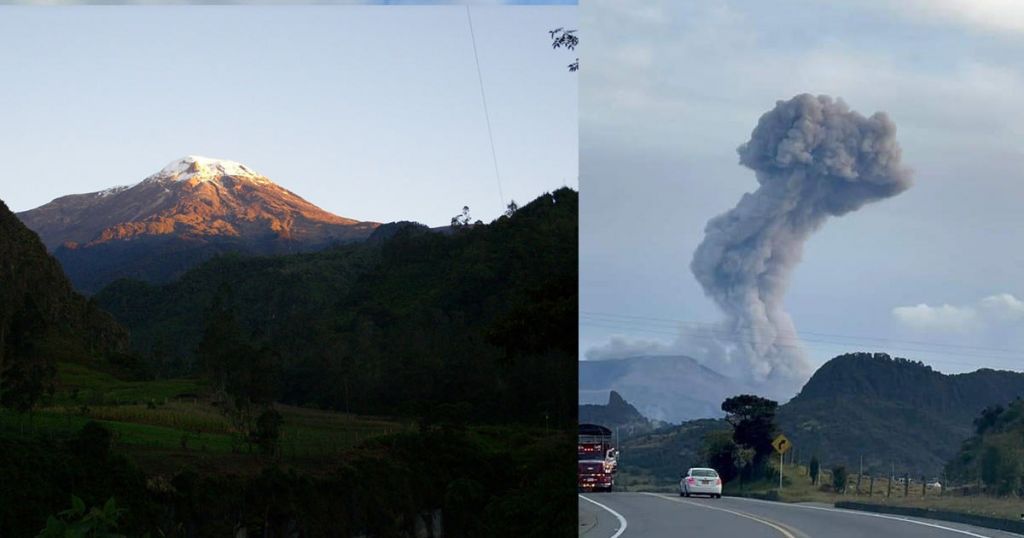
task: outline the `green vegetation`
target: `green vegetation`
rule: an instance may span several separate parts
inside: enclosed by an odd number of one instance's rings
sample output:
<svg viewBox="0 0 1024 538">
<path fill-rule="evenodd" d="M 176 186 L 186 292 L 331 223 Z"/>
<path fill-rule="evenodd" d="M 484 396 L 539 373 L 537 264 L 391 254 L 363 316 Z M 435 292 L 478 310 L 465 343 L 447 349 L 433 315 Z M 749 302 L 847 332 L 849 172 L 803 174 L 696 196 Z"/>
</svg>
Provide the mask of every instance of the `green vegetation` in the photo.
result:
<svg viewBox="0 0 1024 538">
<path fill-rule="evenodd" d="M 125 381 L 80 364 L 58 363 L 57 390 L 48 403 L 30 414 L 0 411 L 0 433 L 29 439 L 36 435 L 69 435 L 91 421 L 96 421 L 114 433 L 118 445 L 128 449 L 160 449 L 184 452 L 232 453 L 250 449 L 244 445 L 246 438 L 213 402 L 212 394 L 206 383 L 192 379 L 173 379 L 149 381 Z M 287 460 L 336 455 L 372 437 L 408 430 L 413 426 L 407 422 L 302 408 L 278 404 L 274 409 L 281 417 L 277 443 L 281 456 Z"/>
<path fill-rule="evenodd" d="M 655 489 L 676 487 L 680 474 L 690 467 L 699 466 L 705 461 L 704 440 L 707 435 L 716 432 L 725 432 L 731 436 L 731 429 L 728 423 L 720 419 L 701 419 L 659 429 L 622 440 L 619 473 L 616 483 L 631 488 L 651 487 Z"/>
<path fill-rule="evenodd" d="M 832 468 L 831 472 L 832 476 L 832 485 L 833 491 L 842 492 L 846 492 L 848 476 L 845 466 L 840 465 Z"/>
<path fill-rule="evenodd" d="M 18 288 L 0 323 L 3 366 L 0 391 L 0 475 L 19 488 L 0 488 L 0 528 L 15 536 L 88 530 L 79 535 L 230 536 L 241 530 L 264 536 L 406 536 L 440 518 L 446 536 L 540 537 L 571 532 L 576 520 L 570 497 L 575 395 L 566 389 L 575 381 L 576 346 L 577 194 L 562 188 L 488 224 L 467 224 L 442 234 L 411 224 L 385 225 L 366 244 L 344 246 L 318 253 L 268 258 L 229 256 L 212 260 L 165 287 L 120 280 L 90 303 L 73 293 L 61 275 Z M 88 323 L 79 324 L 42 299 L 46 287 L 69 290 L 68 304 L 82 304 Z M 56 265 L 32 236 L 30 254 L 12 253 L 22 277 L 38 273 L 40 264 Z M 125 331 L 96 308 L 100 303 L 131 329 L 133 352 L 126 349 Z M 72 494 L 82 500 L 66 509 Z"/>
<path fill-rule="evenodd" d="M 0 283 L 0 406 L 22 412 L 30 411 L 41 398 L 52 392 L 56 361 L 61 358 L 86 354 L 101 356 L 119 352 L 127 345 L 127 333 L 92 302 L 74 292 L 57 262 L 48 254 L 36 234 L 26 228 L 4 204 L 0 202 Z"/>
<path fill-rule="evenodd" d="M 86 513 L 86 505 L 78 496 L 72 496 L 72 507 L 62 512 L 56 517 L 48 517 L 46 528 L 39 534 L 38 538 L 124 538 L 124 535 L 114 533 L 118 525 L 118 521 L 125 511 L 117 507 L 116 500 L 112 497 L 104 504 L 102 508 L 94 507 Z"/>
<path fill-rule="evenodd" d="M 745 479 L 753 479 L 765 473 L 769 457 L 773 454 L 774 450 L 771 444 L 778 431 L 775 420 L 778 403 L 758 396 L 746 394 L 728 398 L 722 404 L 722 410 L 727 414 L 725 419 L 732 427 L 732 445 L 720 442 L 712 446 L 720 452 L 708 452 L 707 460 L 725 460 L 737 462 L 736 467 Z"/>
<path fill-rule="evenodd" d="M 946 472 L 949 477 L 969 485 L 965 493 L 971 491 L 990 495 L 1019 497 L 1024 495 L 1024 445 L 1024 401 L 1018 398 L 1004 407 L 1000 405 L 986 408 L 974 422 L 976 434 L 965 441 L 959 452 L 947 465 Z"/>
<path fill-rule="evenodd" d="M 162 287 L 122 280 L 98 293 L 95 299 L 133 332 L 133 346 L 160 376 L 180 376 L 208 370 L 198 352 L 204 334 L 213 329 L 225 311 L 233 315 L 247 344 L 273 357 L 281 402 L 364 414 L 416 416 L 444 408 L 465 410 L 468 421 L 511 422 L 572 428 L 576 416 L 575 397 L 563 389 L 575 379 L 577 286 L 578 193 L 564 188 L 543 196 L 488 225 L 463 225 L 444 235 L 410 225 L 387 229 L 388 238 L 316 253 L 272 258 L 221 257 L 186 273 L 180 280 Z"/>
<path fill-rule="evenodd" d="M 893 465 L 900 474 L 937 476 L 973 431 L 972 422 L 985 407 L 1005 404 L 1024 393 L 1024 373 L 982 369 L 968 374 L 944 375 L 920 363 L 883 354 L 851 353 L 834 358 L 817 370 L 797 396 L 778 409 L 778 425 L 801 454 L 816 454 L 830 465 L 859 466 L 862 456 L 865 469 L 879 475 L 888 474 Z"/>
</svg>

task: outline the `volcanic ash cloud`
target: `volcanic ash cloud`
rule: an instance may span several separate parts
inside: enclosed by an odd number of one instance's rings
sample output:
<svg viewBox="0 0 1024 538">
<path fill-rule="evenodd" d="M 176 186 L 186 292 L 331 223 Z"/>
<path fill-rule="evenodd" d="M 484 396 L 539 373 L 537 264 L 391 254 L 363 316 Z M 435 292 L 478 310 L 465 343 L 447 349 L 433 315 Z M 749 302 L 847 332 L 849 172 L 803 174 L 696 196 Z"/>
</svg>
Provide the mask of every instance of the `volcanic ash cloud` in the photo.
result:
<svg viewBox="0 0 1024 538">
<path fill-rule="evenodd" d="M 896 127 L 886 114 L 878 112 L 867 118 L 849 109 L 841 99 L 803 94 L 786 101 L 778 101 L 774 109 L 762 115 L 748 142 L 738 148 L 740 163 L 754 171 L 760 187 L 752 193 L 744 194 L 734 208 L 707 221 L 704 240 L 696 250 L 690 267 L 706 294 L 720 306 L 727 317 L 705 350 L 725 368 L 748 373 L 754 381 L 779 380 L 804 381 L 810 370 L 791 319 L 783 308 L 783 299 L 791 272 L 800 259 L 805 240 L 831 216 L 842 216 L 868 203 L 895 196 L 911 186 L 911 172 L 900 164 L 900 148 L 895 138 Z"/>
</svg>

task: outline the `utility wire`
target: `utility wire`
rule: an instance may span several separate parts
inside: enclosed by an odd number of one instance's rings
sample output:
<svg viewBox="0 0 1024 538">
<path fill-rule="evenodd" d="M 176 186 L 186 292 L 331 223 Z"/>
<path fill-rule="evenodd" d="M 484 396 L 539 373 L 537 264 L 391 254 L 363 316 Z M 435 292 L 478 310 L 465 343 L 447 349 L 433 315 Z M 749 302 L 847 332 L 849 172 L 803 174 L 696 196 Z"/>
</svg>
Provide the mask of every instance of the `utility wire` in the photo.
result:
<svg viewBox="0 0 1024 538">
<path fill-rule="evenodd" d="M 941 349 L 925 349 L 886 345 L 873 343 L 868 344 L 817 338 L 799 338 L 779 335 L 772 344 L 776 347 L 798 349 L 809 343 L 825 344 L 831 346 L 868 346 L 886 349 L 891 352 L 912 353 L 927 353 L 968 358 L 979 358 L 1001 363 L 1018 369 L 1024 361 L 1023 357 L 1001 357 L 983 354 L 949 351 Z M 585 320 L 581 321 L 581 325 L 623 330 L 629 330 L 675 336 L 688 336 L 692 338 L 727 342 L 757 344 L 756 340 L 737 331 L 726 329 L 676 327 L 674 330 L 668 327 L 654 327 L 625 323 L 618 323 L 608 320 Z"/>
<path fill-rule="evenodd" d="M 932 346 L 969 350 L 1013 354 L 1024 360 L 1024 349 L 1013 349 L 964 345 L 940 342 L 931 342 L 915 340 L 903 340 L 888 338 L 805 331 L 800 330 L 798 334 L 830 338 L 839 338 L 845 340 L 866 340 L 889 344 L 902 344 Z M 651 317 L 637 316 L 596 312 L 580 311 L 580 317 L 585 318 L 599 319 L 606 318 L 612 319 L 649 321 L 656 325 L 675 327 L 681 325 L 701 326 L 719 330 L 721 325 L 716 323 L 700 322 Z M 741 329 L 749 328 L 748 326 L 737 327 Z"/>
<path fill-rule="evenodd" d="M 487 103 L 480 65 L 470 9 L 469 3 L 466 7 L 467 18 L 469 26 L 475 61 L 487 128 L 498 191 L 502 212 L 506 206 L 504 200 L 502 187 L 492 130 Z"/>
<path fill-rule="evenodd" d="M 723 338 L 718 334 L 699 334 L 688 335 L 691 340 L 713 343 L 755 343 L 751 340 L 737 337 Z M 776 344 L 777 347 L 803 349 L 807 348 L 823 350 L 835 349 L 836 343 L 816 341 L 804 341 L 802 346 L 783 344 Z M 973 363 L 929 358 L 928 362 L 948 365 L 959 366 L 978 369 L 980 365 Z M 997 360 L 992 357 L 976 355 L 967 355 L 934 351 L 913 350 L 914 353 L 929 353 L 959 357 L 983 358 L 990 360 Z M 665 335 L 680 336 L 679 332 L 631 327 L 625 327 L 632 331 Z M 625 328 L 620 326 L 584 322 L 583 325 L 592 327 L 623 330 Z M 891 348 L 883 348 L 878 351 L 892 353 L 896 351 L 905 352 L 908 351 Z M 1006 369 L 1019 370 L 1019 362 L 1014 361 L 1013 366 L 1006 365 Z"/>
<path fill-rule="evenodd" d="M 935 349 L 925 349 L 885 344 L 886 339 L 865 337 L 844 337 L 840 335 L 831 335 L 850 340 L 861 338 L 883 342 L 866 344 L 826 338 L 778 336 L 774 344 L 778 347 L 789 348 L 836 346 L 846 346 L 850 345 L 880 347 L 891 352 L 896 351 L 904 353 L 926 353 L 967 358 L 978 358 L 1000 363 L 1008 368 L 1019 369 L 1024 362 L 1024 352 L 967 346 L 958 346 L 938 343 L 912 342 L 912 344 L 931 346 Z M 676 336 L 686 336 L 697 340 L 742 343 L 756 343 L 753 339 L 742 334 L 719 325 L 689 322 L 694 325 L 707 325 L 703 327 L 670 326 L 654 324 L 645 324 L 639 321 L 627 319 L 616 320 L 614 314 L 604 314 L 608 319 L 602 319 L 591 313 L 581 313 L 580 325 Z M 969 353 L 958 351 L 951 351 L 942 348 L 989 349 L 1001 352 L 1019 354 L 1015 356 L 995 356 L 988 354 Z M 976 367 L 979 365 L 961 362 L 936 360 L 934 362 Z M 631 316 L 620 316 L 624 318 L 642 318 Z"/>
</svg>

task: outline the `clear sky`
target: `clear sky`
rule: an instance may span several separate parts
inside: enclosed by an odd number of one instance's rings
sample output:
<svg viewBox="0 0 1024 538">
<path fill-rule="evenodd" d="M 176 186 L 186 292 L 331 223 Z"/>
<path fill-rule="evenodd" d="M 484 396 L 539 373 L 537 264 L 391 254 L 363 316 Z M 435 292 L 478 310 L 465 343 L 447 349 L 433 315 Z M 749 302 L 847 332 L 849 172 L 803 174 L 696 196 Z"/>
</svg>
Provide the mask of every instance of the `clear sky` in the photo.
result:
<svg viewBox="0 0 1024 538">
<path fill-rule="evenodd" d="M 828 222 L 809 239 L 786 296 L 786 305 L 815 366 L 844 351 L 885 351 L 928 363 L 942 372 L 961 372 L 983 367 L 1022 370 L 1024 359 L 1024 147 L 1024 5 L 994 1 L 941 0 L 881 1 L 803 1 L 646 2 L 642 8 L 607 0 L 593 0 L 582 9 L 580 34 L 588 45 L 581 53 L 581 358 L 645 352 L 688 352 L 674 342 L 681 329 L 691 333 L 722 318 L 688 269 L 707 220 L 735 206 L 741 195 L 757 188 L 753 172 L 739 165 L 736 149 L 775 102 L 804 92 L 842 97 L 851 108 L 866 115 L 885 110 L 897 126 L 905 164 L 914 169 L 915 185 L 900 195 Z"/>
<path fill-rule="evenodd" d="M 465 6 L 301 6 L 156 6 L 56 7 L 0 6 L 0 155 L 4 164 L 0 179 L 0 196 L 15 212 L 34 208 L 59 196 L 136 183 L 175 159 L 191 154 L 240 161 L 326 210 L 348 217 L 374 221 L 413 220 L 434 226 L 444 225 L 467 204 L 473 217 L 489 221 L 502 212 Z M 577 25 L 577 6 L 472 5 L 471 10 L 504 198 L 522 203 L 556 187 L 578 185 L 577 76 L 565 68 L 576 56 L 570 51 L 552 50 L 547 30 Z"/>
</svg>

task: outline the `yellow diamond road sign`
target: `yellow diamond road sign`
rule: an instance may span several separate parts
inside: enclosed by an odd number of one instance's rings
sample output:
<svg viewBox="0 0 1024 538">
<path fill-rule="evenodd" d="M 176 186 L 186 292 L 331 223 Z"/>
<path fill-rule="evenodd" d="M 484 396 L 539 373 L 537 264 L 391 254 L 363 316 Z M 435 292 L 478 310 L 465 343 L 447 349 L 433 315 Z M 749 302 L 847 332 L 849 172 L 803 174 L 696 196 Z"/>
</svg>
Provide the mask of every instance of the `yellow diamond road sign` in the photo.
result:
<svg viewBox="0 0 1024 538">
<path fill-rule="evenodd" d="M 790 441 L 784 435 L 780 434 L 772 441 L 772 445 L 777 453 L 783 454 L 789 450 L 792 446 Z"/>
</svg>

